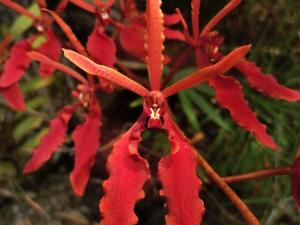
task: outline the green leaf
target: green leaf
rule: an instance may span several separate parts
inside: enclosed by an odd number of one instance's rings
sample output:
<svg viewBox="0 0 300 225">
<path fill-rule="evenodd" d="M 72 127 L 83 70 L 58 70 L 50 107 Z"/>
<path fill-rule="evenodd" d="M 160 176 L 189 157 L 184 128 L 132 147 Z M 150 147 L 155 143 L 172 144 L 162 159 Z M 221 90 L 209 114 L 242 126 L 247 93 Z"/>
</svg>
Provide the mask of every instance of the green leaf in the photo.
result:
<svg viewBox="0 0 300 225">
<path fill-rule="evenodd" d="M 32 19 L 27 17 L 28 16 L 21 15 L 17 17 L 17 18 L 13 23 L 10 30 L 10 33 L 15 39 L 31 27 L 33 23 Z M 35 3 L 33 3 L 28 9 L 31 13 L 37 16 L 41 15 L 40 14 L 40 11 L 39 6 Z"/>
<path fill-rule="evenodd" d="M 196 112 L 193 107 L 190 100 L 187 96 L 187 91 L 183 91 L 178 94 L 181 105 L 183 109 L 183 111 L 187 117 L 188 120 L 190 124 L 193 128 L 194 130 L 198 131 L 200 130 L 199 123 L 197 117 Z"/>
<path fill-rule="evenodd" d="M 33 148 L 39 144 L 40 140 L 49 130 L 48 128 L 43 128 L 42 130 L 32 135 L 22 146 L 22 148 L 28 150 L 28 151 L 30 150 L 31 152 L 32 148 Z"/>
<path fill-rule="evenodd" d="M 38 117 L 34 116 L 28 116 L 18 124 L 13 133 L 13 136 L 16 141 L 20 141 L 23 137 L 31 131 L 39 127 L 43 121 L 43 118 Z"/>
<path fill-rule="evenodd" d="M 30 92 L 32 91 L 41 89 L 46 87 L 50 85 L 54 82 L 55 78 L 56 77 L 53 76 L 49 77 L 44 77 L 46 78 L 37 77 L 27 83 L 22 85 L 21 87 L 24 92 Z"/>
<path fill-rule="evenodd" d="M 129 104 L 130 109 L 131 108 L 135 108 L 141 106 L 143 102 L 143 99 L 142 98 L 138 98 L 134 100 Z"/>
<path fill-rule="evenodd" d="M 192 89 L 188 89 L 190 90 L 186 90 L 187 94 L 187 95 L 192 102 L 204 113 L 208 116 L 207 117 L 213 121 L 222 128 L 226 130 L 230 130 L 230 126 L 221 116 L 218 109 L 213 108 L 207 101 L 205 98 L 204 98 L 194 90 Z"/>
</svg>

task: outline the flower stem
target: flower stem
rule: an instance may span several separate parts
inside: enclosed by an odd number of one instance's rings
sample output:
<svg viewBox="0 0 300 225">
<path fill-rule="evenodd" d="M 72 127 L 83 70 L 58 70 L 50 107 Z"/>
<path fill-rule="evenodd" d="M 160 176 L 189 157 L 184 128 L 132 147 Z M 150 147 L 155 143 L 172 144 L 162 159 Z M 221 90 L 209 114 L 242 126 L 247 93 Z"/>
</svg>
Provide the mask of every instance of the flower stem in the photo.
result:
<svg viewBox="0 0 300 225">
<path fill-rule="evenodd" d="M 270 176 L 283 175 L 290 175 L 291 173 L 290 167 L 279 167 L 281 168 L 266 169 L 258 171 L 242 174 L 234 176 L 230 176 L 222 177 L 222 180 L 227 183 L 233 183 L 237 182 L 246 181 L 254 179 L 259 179 Z"/>
<path fill-rule="evenodd" d="M 92 13 L 96 13 L 96 7 L 82 0 L 68 0 L 72 3 L 86 11 Z"/>
<path fill-rule="evenodd" d="M 203 168 L 210 177 L 213 182 L 223 191 L 232 202 L 238 209 L 247 222 L 251 225 L 261 225 L 261 224 L 252 212 L 247 206 L 238 196 L 223 180 L 197 151 L 195 149 L 194 151 L 195 155 L 198 162 Z"/>
</svg>

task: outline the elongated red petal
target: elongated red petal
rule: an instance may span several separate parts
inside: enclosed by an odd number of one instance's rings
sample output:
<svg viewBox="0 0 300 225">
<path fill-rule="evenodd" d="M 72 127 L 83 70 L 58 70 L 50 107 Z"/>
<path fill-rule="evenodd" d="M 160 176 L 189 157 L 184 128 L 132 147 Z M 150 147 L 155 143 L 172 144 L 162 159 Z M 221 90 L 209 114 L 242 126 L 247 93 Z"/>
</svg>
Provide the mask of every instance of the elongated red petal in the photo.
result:
<svg viewBox="0 0 300 225">
<path fill-rule="evenodd" d="M 185 41 L 185 37 L 183 33 L 182 32 L 178 30 L 174 30 L 169 28 L 165 28 L 164 31 L 164 35 L 166 38 L 167 39 L 172 39 L 176 40 Z"/>
<path fill-rule="evenodd" d="M 229 110 L 233 119 L 237 122 L 236 123 L 248 131 L 250 131 L 257 139 L 260 143 L 272 149 L 276 149 L 276 143 L 272 139 L 266 132 L 266 127 L 264 124 L 260 123 L 255 114 L 250 108 L 247 101 L 244 98 L 242 88 L 239 82 L 232 77 L 221 76 L 214 79 L 210 80 L 210 84 L 216 91 L 216 98 L 221 107 L 223 107 Z"/>
<path fill-rule="evenodd" d="M 47 41 L 41 45 L 38 49 L 39 52 L 47 56 L 51 59 L 55 61 L 59 61 L 60 56 L 62 51 L 61 52 L 61 47 L 60 40 L 59 40 L 51 29 L 50 28 L 47 32 Z M 39 70 L 39 74 L 42 76 L 47 76 L 52 75 L 56 68 L 48 64 L 41 63 L 40 66 Z"/>
<path fill-rule="evenodd" d="M 15 83 L 21 79 L 23 75 L 25 70 L 29 67 L 31 61 L 27 55 L 25 54 L 32 49 L 31 48 L 27 41 L 23 40 L 22 40 L 18 42 L 13 46 L 11 51 L 10 56 L 6 61 L 4 65 L 4 69 L 2 74 L 0 78 L 0 87 L 7 87 Z"/>
<path fill-rule="evenodd" d="M 7 102 L 9 106 L 13 109 L 18 111 L 22 111 L 24 110 L 26 106 L 25 104 L 23 95 L 20 89 L 18 84 L 14 84 L 10 86 L 5 88 L 0 88 L 0 93 L 2 96 Z"/>
<path fill-rule="evenodd" d="M 96 63 L 86 57 L 79 54 L 71 50 L 64 50 L 64 53 L 65 57 L 89 74 L 104 78 L 110 81 L 115 84 L 125 88 L 141 96 L 145 96 L 148 95 L 149 91 L 141 85 L 122 74 L 112 68 L 96 64 Z"/>
<path fill-rule="evenodd" d="M 144 130 L 145 118 L 142 116 L 114 145 L 113 151 L 108 160 L 109 179 L 105 181 L 103 185 L 105 192 L 105 194 L 100 204 L 100 208 L 103 218 L 100 225 L 132 225 L 137 223 L 137 218 L 134 212 L 134 207 L 137 200 L 144 197 L 143 186 L 145 182 L 150 178 L 149 164 L 138 154 L 138 145 L 141 140 L 141 132 Z"/>
<path fill-rule="evenodd" d="M 300 92 L 291 89 L 283 86 L 279 84 L 275 78 L 270 74 L 264 74 L 259 67 L 256 66 L 255 63 L 245 60 L 241 60 L 236 66 L 237 69 L 245 76 L 248 81 L 250 85 L 250 86 L 263 93 L 273 98 L 279 99 L 283 99 L 289 101 L 295 101 L 300 100 Z"/>
<path fill-rule="evenodd" d="M 300 211 L 300 157 L 298 156 L 296 160 L 294 162 L 291 168 L 292 190 L 292 194 L 295 201 L 296 202 L 298 211 Z"/>
<path fill-rule="evenodd" d="M 196 41 L 198 41 L 199 35 L 199 16 L 200 10 L 201 0 L 192 0 L 191 5 L 192 10 L 191 12 L 192 20 L 193 36 Z"/>
<path fill-rule="evenodd" d="M 68 123 L 73 113 L 78 106 L 75 104 L 70 106 L 66 106 L 61 110 L 57 114 L 55 118 L 51 120 L 49 132 L 41 139 L 40 143 L 33 151 L 33 155 L 31 159 L 27 162 L 23 170 L 25 174 L 32 172 L 40 168 L 45 162 L 49 160 L 53 153 L 59 150 L 60 145 L 62 145 L 65 139 L 67 130 Z"/>
<path fill-rule="evenodd" d="M 116 47 L 114 41 L 109 37 L 105 34 L 103 28 L 99 27 L 97 21 L 96 24 L 91 34 L 88 39 L 87 46 L 87 50 L 91 57 L 96 63 L 111 67 L 113 66 L 116 60 Z"/>
<path fill-rule="evenodd" d="M 181 91 L 199 84 L 222 74 L 226 72 L 242 59 L 245 55 L 250 49 L 251 45 L 246 45 L 235 49 L 226 56 L 221 60 L 215 64 L 213 65 L 208 66 L 195 72 L 194 72 L 181 80 L 178 81 L 172 85 L 166 88 L 162 91 L 163 94 L 166 98 Z"/>
<path fill-rule="evenodd" d="M 130 54 L 144 61 L 147 54 L 144 47 L 144 30 L 141 26 L 134 24 L 135 25 L 127 26 L 123 26 L 120 32 L 120 41 L 123 48 Z"/>
<path fill-rule="evenodd" d="M 164 121 L 164 129 L 166 129 L 171 145 L 170 154 L 159 161 L 158 174 L 160 182 L 161 180 L 162 186 L 161 195 L 165 196 L 168 209 L 168 213 L 166 216 L 167 225 L 200 225 L 205 210 L 203 202 L 199 198 L 199 191 L 202 183 L 201 182 L 196 175 L 196 171 L 197 163 L 188 139 L 184 135 L 169 117 L 167 114 Z"/>
<path fill-rule="evenodd" d="M 200 36 L 203 36 L 209 33 L 224 17 L 240 4 L 241 0 L 232 0 L 220 10 L 209 22 L 204 28 L 201 33 Z"/>
<path fill-rule="evenodd" d="M 162 53 L 164 48 L 163 44 L 164 40 L 163 27 L 163 14 L 160 8 L 161 4 L 161 0 L 147 0 L 146 15 L 147 27 L 147 31 L 145 37 L 146 43 L 145 47 L 147 51 L 147 59 L 148 71 L 151 88 L 151 90 L 160 90 L 160 85 L 162 73 L 163 65 L 164 58 Z"/>
<path fill-rule="evenodd" d="M 172 14 L 164 14 L 164 24 L 167 26 L 175 25 L 179 23 L 180 23 L 180 16 L 176 13 Z"/>
<path fill-rule="evenodd" d="M 95 99 L 90 107 L 89 112 L 85 114 L 85 121 L 82 125 L 77 126 L 72 136 L 75 144 L 74 148 L 75 154 L 75 163 L 74 168 L 70 176 L 71 184 L 72 182 L 73 189 L 76 194 L 81 196 L 84 192 L 87 183 L 90 175 L 90 171 L 92 166 L 93 166 L 99 144 L 100 132 L 99 128 L 100 128 L 102 121 L 101 109 L 96 99 Z"/>
</svg>

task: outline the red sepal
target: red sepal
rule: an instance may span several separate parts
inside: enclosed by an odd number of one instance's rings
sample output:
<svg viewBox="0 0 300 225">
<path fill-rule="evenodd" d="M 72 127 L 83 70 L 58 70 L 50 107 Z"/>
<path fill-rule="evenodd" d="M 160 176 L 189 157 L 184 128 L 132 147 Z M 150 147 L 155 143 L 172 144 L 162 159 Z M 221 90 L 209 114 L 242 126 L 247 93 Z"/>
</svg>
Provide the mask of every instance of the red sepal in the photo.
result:
<svg viewBox="0 0 300 225">
<path fill-rule="evenodd" d="M 98 100 L 94 100 L 89 109 L 89 112 L 85 114 L 85 121 L 82 125 L 77 126 L 72 136 L 75 144 L 74 148 L 75 154 L 75 161 L 74 168 L 70 176 L 70 178 L 74 192 L 78 195 L 81 196 L 84 192 L 86 186 L 90 175 L 90 171 L 93 165 L 99 145 L 100 131 L 99 129 L 102 124 L 102 116 L 100 107 L 97 101 Z"/>
<path fill-rule="evenodd" d="M 30 45 L 26 40 L 21 40 L 14 45 L 11 50 L 10 56 L 6 62 L 5 61 L 3 72 L 0 78 L 0 87 L 7 87 L 15 83 L 21 79 L 24 73 L 24 72 L 29 66 L 31 62 L 30 58 L 28 57 L 26 53 L 31 50 L 31 46 Z"/>
<path fill-rule="evenodd" d="M 237 69 L 245 76 L 248 81 L 250 85 L 250 86 L 263 93 L 273 98 L 279 99 L 283 99 L 289 101 L 295 101 L 300 100 L 300 92 L 291 89 L 283 86 L 279 84 L 275 78 L 270 74 L 264 74 L 259 67 L 256 66 L 255 63 L 245 60 L 241 60 L 236 66 Z"/>
<path fill-rule="evenodd" d="M 254 134 L 254 135 L 260 143 L 272 149 L 276 149 L 277 145 L 267 133 L 266 130 L 266 125 L 262 124 L 256 117 L 255 113 L 251 110 L 248 104 L 243 95 L 242 87 L 238 81 L 232 77 L 220 76 L 210 80 L 209 84 L 216 90 L 216 98 L 220 106 L 229 110 L 233 119 L 235 120 L 237 124 Z"/>
<path fill-rule="evenodd" d="M 13 109 L 18 111 L 22 111 L 24 110 L 26 106 L 25 104 L 23 95 L 20 89 L 18 84 L 14 84 L 10 86 L 5 88 L 0 88 L 0 92 L 3 97 L 7 102 L 9 106 Z"/>
<path fill-rule="evenodd" d="M 122 46 L 127 52 L 135 57 L 144 61 L 147 53 L 144 48 L 144 35 L 145 29 L 141 26 L 137 24 L 134 24 L 130 26 L 124 26 L 121 28 L 120 35 L 120 42 Z"/>
<path fill-rule="evenodd" d="M 169 26 L 175 25 L 179 23 L 180 23 L 180 16 L 176 13 L 172 14 L 164 14 L 164 18 L 163 16 L 164 21 L 164 25 Z"/>
<path fill-rule="evenodd" d="M 196 171 L 197 163 L 191 146 L 188 139 L 184 135 L 182 132 L 166 113 L 164 117 L 164 124 L 163 128 L 166 129 L 171 146 L 170 153 L 168 156 L 162 158 L 159 163 L 158 172 L 159 179 L 162 184 L 162 189 L 160 192 L 162 196 L 166 197 L 166 201 L 168 209 L 168 213 L 166 216 L 166 224 L 171 225 L 198 225 L 201 223 L 203 215 L 205 211 L 203 201 L 199 199 L 199 191 L 202 184 L 196 175 Z"/>
<path fill-rule="evenodd" d="M 55 61 L 59 61 L 61 54 L 62 50 L 60 41 L 55 34 L 51 29 L 48 29 L 47 34 L 47 41 L 41 45 L 38 49 L 39 52 L 45 55 L 51 59 Z M 44 63 L 40 63 L 39 72 L 40 75 L 43 76 L 50 76 L 55 70 L 55 68 L 50 65 Z"/>
<path fill-rule="evenodd" d="M 102 27 L 100 27 L 98 22 L 96 22 L 95 26 L 91 34 L 88 39 L 87 46 L 87 50 L 93 60 L 99 64 L 100 64 L 111 67 L 113 66 L 116 60 L 116 47 L 114 42 L 111 38 L 106 35 Z"/>
<path fill-rule="evenodd" d="M 185 41 L 185 37 L 183 33 L 181 31 L 177 30 L 175 30 L 165 27 L 164 30 L 164 34 L 166 38 L 167 39 L 171 39 L 176 40 Z"/>
<path fill-rule="evenodd" d="M 146 180 L 150 178 L 149 164 L 138 154 L 138 145 L 141 140 L 141 132 L 143 131 L 145 122 L 145 117 L 141 116 L 138 120 L 114 145 L 113 151 L 108 160 L 109 179 L 105 181 L 103 185 L 105 192 L 104 196 L 100 203 L 100 208 L 103 218 L 100 225 L 131 225 L 137 223 L 137 218 L 134 212 L 134 207 L 137 200 L 144 197 L 143 186 Z"/>
<path fill-rule="evenodd" d="M 33 155 L 31 159 L 27 162 L 23 170 L 23 173 L 29 173 L 34 171 L 40 168 L 45 162 L 49 160 L 53 153 L 57 151 L 64 141 L 66 136 L 68 123 L 73 113 L 78 106 L 79 105 L 75 104 L 70 106 L 66 106 L 61 110 L 57 114 L 55 118 L 51 120 L 49 132 L 41 139 L 40 143 L 33 151 Z"/>
<path fill-rule="evenodd" d="M 300 156 L 298 156 L 291 167 L 291 171 L 292 187 L 292 194 L 295 201 L 296 202 L 298 211 L 300 211 Z"/>
</svg>

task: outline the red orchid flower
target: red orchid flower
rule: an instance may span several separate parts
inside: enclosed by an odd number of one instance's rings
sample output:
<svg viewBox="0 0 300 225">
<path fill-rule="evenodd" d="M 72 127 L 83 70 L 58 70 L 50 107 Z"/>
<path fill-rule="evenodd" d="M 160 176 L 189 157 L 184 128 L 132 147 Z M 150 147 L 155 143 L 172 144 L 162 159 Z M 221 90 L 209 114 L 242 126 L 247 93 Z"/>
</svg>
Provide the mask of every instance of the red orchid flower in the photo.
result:
<svg viewBox="0 0 300 225">
<path fill-rule="evenodd" d="M 33 156 L 27 163 L 24 168 L 24 173 L 30 173 L 40 168 L 45 162 L 49 160 L 53 153 L 59 150 L 59 147 L 64 143 L 67 133 L 68 124 L 73 114 L 77 108 L 81 106 L 85 110 L 84 117 L 84 123 L 76 127 L 72 137 L 74 144 L 75 159 L 74 168 L 70 176 L 71 183 L 74 191 L 78 196 L 83 194 L 88 181 L 91 168 L 93 166 L 97 150 L 100 144 L 99 140 L 100 134 L 100 128 L 102 124 L 102 114 L 100 106 L 95 95 L 95 87 L 77 72 L 62 64 L 53 60 L 46 56 L 36 51 L 28 52 L 30 58 L 41 62 L 63 72 L 68 75 L 78 80 L 81 84 L 77 85 L 77 89 L 72 92 L 73 96 L 79 101 L 77 103 L 63 107 L 57 114 L 55 118 L 50 121 L 50 128 L 48 133 L 42 138 L 40 143 L 33 151 Z M 84 135 L 89 132 L 88 136 Z"/>
<path fill-rule="evenodd" d="M 11 50 L 9 57 L 4 64 L 4 68 L 0 77 L 0 87 L 2 95 L 7 101 L 8 99 L 8 103 L 13 109 L 20 110 L 24 110 L 25 106 L 21 91 L 19 89 L 17 83 L 23 76 L 25 72 L 29 67 L 31 62 L 29 58 L 26 53 L 33 50 L 32 45 L 33 42 L 38 36 L 43 35 L 45 36 L 47 40 L 37 48 L 37 50 L 47 56 L 56 61 L 58 61 L 60 57 L 61 53 L 61 45 L 59 40 L 56 35 L 53 31 L 50 26 L 51 22 L 45 14 L 41 14 L 41 16 L 36 16 L 31 13 L 26 9 L 20 5 L 12 1 L 8 0 L 0 0 L 0 3 L 30 18 L 34 21 L 33 24 L 37 31 L 37 33 L 24 40 L 20 40 L 14 44 Z M 40 64 L 39 73 L 42 76 L 49 76 L 54 72 L 54 68 L 48 65 L 42 63 Z M 66 6 L 67 1 L 65 0 L 60 2 L 56 8 L 56 11 L 59 12 L 63 10 Z M 47 7 L 45 1 L 38 1 L 40 8 Z"/>
<path fill-rule="evenodd" d="M 276 149 L 277 145 L 267 133 L 266 130 L 266 126 L 259 121 L 254 113 L 249 106 L 247 101 L 244 97 L 243 93 L 242 86 L 238 80 L 232 76 L 222 75 L 209 80 L 209 85 L 216 90 L 216 99 L 220 106 L 229 110 L 233 119 L 237 122 L 236 123 L 253 134 L 260 143 L 272 149 Z M 199 12 L 201 1 L 199 0 L 192 0 L 192 28 L 193 34 L 190 36 L 187 25 L 178 8 L 177 12 L 181 19 L 184 29 L 183 33 L 187 43 L 195 48 L 196 58 L 199 69 L 209 65 L 214 62 L 222 60 L 223 54 L 219 51 L 224 39 L 217 31 L 213 31 L 213 28 L 229 13 L 236 7 L 237 7 L 242 0 L 232 0 L 211 19 L 201 32 L 199 30 Z M 296 101 L 300 99 L 300 92 L 290 89 L 279 84 L 271 74 L 265 74 L 252 62 L 242 59 L 234 66 L 245 76 L 251 87 L 273 98 L 286 100 L 289 101 Z M 171 73 L 169 77 L 173 75 Z"/>
<path fill-rule="evenodd" d="M 161 81 L 164 57 L 162 53 L 164 48 L 163 15 L 160 7 L 161 1 L 157 0 L 153 1 L 148 0 L 146 13 L 147 21 L 146 47 L 148 59 L 147 64 L 151 91 L 110 67 L 97 64 L 83 55 L 70 50 L 64 50 L 65 56 L 86 72 L 110 81 L 143 97 L 143 112 L 136 122 L 115 144 L 111 155 L 108 160 L 109 179 L 104 182 L 105 195 L 101 201 L 100 208 L 103 218 L 100 224 L 117 225 L 129 225 L 137 223 L 137 219 L 134 213 L 134 206 L 137 200 L 144 196 L 143 185 L 150 177 L 149 163 L 139 155 L 138 145 L 141 140 L 141 133 L 148 128 L 158 128 L 166 131 L 171 144 L 170 154 L 160 160 L 158 168 L 158 175 L 163 187 L 160 193 L 166 197 L 169 212 L 166 218 L 167 224 L 193 225 L 200 224 L 204 211 L 203 202 L 197 197 L 201 184 L 196 175 L 196 163 L 190 143 L 171 118 L 171 114 L 166 99 L 170 96 L 189 88 L 207 81 L 212 78 L 224 73 L 234 66 L 250 49 L 249 45 L 235 49 L 216 64 L 205 67 L 195 72 L 183 79 L 166 88 L 161 91 Z"/>
</svg>

